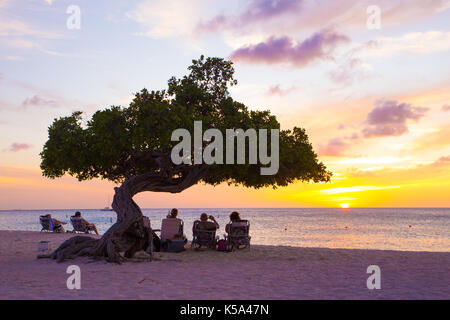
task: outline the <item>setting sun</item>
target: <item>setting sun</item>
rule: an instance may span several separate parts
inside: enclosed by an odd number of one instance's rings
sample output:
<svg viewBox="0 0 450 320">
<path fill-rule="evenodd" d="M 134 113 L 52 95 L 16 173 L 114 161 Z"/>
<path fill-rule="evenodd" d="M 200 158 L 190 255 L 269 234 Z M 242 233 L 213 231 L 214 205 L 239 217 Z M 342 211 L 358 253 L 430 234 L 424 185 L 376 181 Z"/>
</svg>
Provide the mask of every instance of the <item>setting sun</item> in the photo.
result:
<svg viewBox="0 0 450 320">
<path fill-rule="evenodd" d="M 350 207 L 350 203 L 342 203 L 340 204 L 341 208 L 346 209 L 348 209 Z"/>
</svg>

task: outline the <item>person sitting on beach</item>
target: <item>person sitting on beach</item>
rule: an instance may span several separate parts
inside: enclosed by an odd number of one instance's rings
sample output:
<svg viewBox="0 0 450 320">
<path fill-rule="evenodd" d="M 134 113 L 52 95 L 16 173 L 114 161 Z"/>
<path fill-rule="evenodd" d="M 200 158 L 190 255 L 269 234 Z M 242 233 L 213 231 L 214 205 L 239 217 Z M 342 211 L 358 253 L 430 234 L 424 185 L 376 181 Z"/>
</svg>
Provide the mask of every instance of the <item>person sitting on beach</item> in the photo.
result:
<svg viewBox="0 0 450 320">
<path fill-rule="evenodd" d="M 200 220 L 196 220 L 193 225 L 193 233 L 195 233 L 196 229 L 200 230 L 204 230 L 211 231 L 219 229 L 219 225 L 213 216 L 209 216 L 205 213 L 201 213 Z M 209 218 L 212 221 L 208 221 Z"/>
<path fill-rule="evenodd" d="M 172 208 L 166 217 L 168 219 L 179 219 L 177 218 L 178 214 L 178 210 L 177 208 L 173 208 L 173 210 Z"/>
<path fill-rule="evenodd" d="M 52 218 L 51 214 L 47 214 L 47 215 L 43 216 L 49 218 L 52 220 L 53 226 L 53 230 L 56 232 L 61 232 L 61 233 L 65 232 L 63 225 L 67 224 L 68 223 L 64 222 L 58 220 L 54 218 Z"/>
<path fill-rule="evenodd" d="M 229 247 L 231 251 L 235 248 L 237 249 L 249 247 L 251 238 L 249 234 L 249 229 L 250 225 L 248 221 L 241 219 L 239 212 L 233 211 L 230 215 L 230 222 L 226 225 L 225 230 L 227 234 L 225 235 L 225 239 L 227 243 L 227 247 Z"/>
<path fill-rule="evenodd" d="M 97 235 L 99 234 L 95 225 L 90 223 L 86 220 L 81 217 L 81 212 L 76 212 L 74 216 L 73 217 L 81 219 L 86 226 L 88 228 L 92 229 Z"/>
<path fill-rule="evenodd" d="M 226 233 L 229 233 L 230 231 L 230 227 L 231 223 L 235 222 L 239 222 L 243 220 L 241 218 L 239 212 L 235 211 L 234 211 L 230 214 L 230 222 L 226 225 L 225 229 Z"/>
<path fill-rule="evenodd" d="M 178 218 L 178 209 L 174 208 L 169 213 L 166 218 L 162 220 L 161 227 L 161 240 L 163 243 L 169 240 L 172 240 L 176 238 L 185 238 L 183 234 L 183 220 Z"/>
</svg>

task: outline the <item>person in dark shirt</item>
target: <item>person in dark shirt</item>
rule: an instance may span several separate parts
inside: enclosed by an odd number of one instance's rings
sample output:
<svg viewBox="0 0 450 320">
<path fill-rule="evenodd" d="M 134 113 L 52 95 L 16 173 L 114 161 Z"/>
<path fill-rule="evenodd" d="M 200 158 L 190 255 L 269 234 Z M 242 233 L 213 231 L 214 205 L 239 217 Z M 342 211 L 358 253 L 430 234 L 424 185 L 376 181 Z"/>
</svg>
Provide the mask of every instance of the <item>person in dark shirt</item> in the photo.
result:
<svg viewBox="0 0 450 320">
<path fill-rule="evenodd" d="M 93 230 L 97 235 L 99 234 L 97 229 L 95 225 L 96 224 L 92 224 L 88 222 L 88 221 L 81 217 L 81 212 L 76 212 L 74 216 L 72 217 L 79 218 L 80 218 L 90 230 Z"/>
<path fill-rule="evenodd" d="M 200 230 L 209 230 L 211 231 L 219 229 L 219 225 L 213 216 L 209 216 L 205 213 L 201 213 L 200 220 L 196 220 L 193 225 L 193 234 L 197 228 Z M 210 220 L 212 221 L 208 221 L 208 219 Z"/>
<path fill-rule="evenodd" d="M 233 222 L 238 222 L 242 220 L 240 216 L 239 212 L 235 211 L 231 213 L 229 217 L 230 217 L 230 222 L 226 225 L 225 229 L 226 233 L 229 233 L 230 225 Z"/>
</svg>

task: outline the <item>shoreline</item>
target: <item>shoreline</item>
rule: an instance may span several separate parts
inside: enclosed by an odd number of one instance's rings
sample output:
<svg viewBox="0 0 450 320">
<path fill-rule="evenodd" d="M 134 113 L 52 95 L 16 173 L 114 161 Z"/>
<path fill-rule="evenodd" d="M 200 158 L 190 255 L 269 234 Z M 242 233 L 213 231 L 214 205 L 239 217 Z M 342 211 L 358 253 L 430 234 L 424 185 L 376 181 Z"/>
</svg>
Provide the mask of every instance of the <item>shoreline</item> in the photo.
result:
<svg viewBox="0 0 450 320">
<path fill-rule="evenodd" d="M 400 250 L 390 249 L 358 248 L 331 247 L 312 247 L 289 245 L 280 245 L 252 244 L 252 247 L 282 248 L 290 248 L 295 249 L 299 248 L 304 249 L 315 249 L 319 250 L 323 249 L 334 250 L 340 250 L 363 251 L 372 251 L 393 252 L 416 253 L 437 253 L 450 254 L 450 251 L 440 251 L 418 250 Z M 79 235 L 84 236 L 88 234 L 67 232 L 62 233 L 33 231 L 27 230 L 18 230 L 14 229 L 8 230 L 4 230 L 0 229 L 0 234 L 4 232 L 19 233 L 17 232 L 34 233 L 38 233 L 42 235 L 56 236 L 60 235 L 61 236 L 65 235 L 68 239 L 72 236 Z M 100 238 L 104 235 L 102 234 L 96 235 L 92 233 L 88 236 Z M 191 240 L 188 240 L 187 246 L 190 246 Z"/>
<path fill-rule="evenodd" d="M 195 251 L 189 248 L 181 253 L 155 253 L 155 261 L 137 263 L 138 259 L 119 265 L 99 261 L 93 262 L 87 258 L 66 261 L 60 264 L 48 259 L 36 259 L 38 241 L 51 240 L 53 250 L 61 243 L 75 234 L 70 233 L 58 234 L 29 231 L 0 230 L 0 267 L 2 271 L 0 281 L 0 299 L 207 299 L 258 300 L 273 299 L 450 299 L 450 252 L 377 250 L 367 249 L 341 249 L 254 245 L 249 249 L 227 253 L 210 250 Z M 69 290 L 65 284 L 70 275 L 65 272 L 69 265 L 79 265 L 82 275 L 82 290 Z M 378 265 L 381 270 L 381 290 L 367 290 L 366 282 L 369 275 L 366 268 L 371 265 Z"/>
</svg>

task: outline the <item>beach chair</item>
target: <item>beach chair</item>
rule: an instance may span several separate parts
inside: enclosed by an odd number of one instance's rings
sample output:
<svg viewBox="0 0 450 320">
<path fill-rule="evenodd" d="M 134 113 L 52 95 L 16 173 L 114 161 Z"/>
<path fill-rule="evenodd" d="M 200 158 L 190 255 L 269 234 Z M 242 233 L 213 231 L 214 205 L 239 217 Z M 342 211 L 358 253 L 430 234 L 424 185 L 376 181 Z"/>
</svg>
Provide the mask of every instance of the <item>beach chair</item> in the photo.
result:
<svg viewBox="0 0 450 320">
<path fill-rule="evenodd" d="M 191 243 L 191 248 L 201 248 L 202 246 L 206 246 L 206 247 L 215 249 L 217 243 L 216 236 L 216 230 L 206 230 L 200 229 L 198 228 L 199 224 L 197 223 L 195 226 L 193 234 L 193 239 Z"/>
<path fill-rule="evenodd" d="M 89 234 L 91 232 L 89 231 L 94 231 L 94 230 L 91 226 L 87 225 L 83 219 L 79 217 L 72 217 L 70 218 L 73 228 L 73 232 L 76 233 L 80 232 L 83 233 Z"/>
<path fill-rule="evenodd" d="M 176 218 L 166 218 L 162 220 L 161 227 L 160 235 L 161 241 L 161 251 L 172 252 L 181 252 L 185 250 L 185 246 L 186 240 L 183 233 L 184 227 L 183 220 Z"/>
<path fill-rule="evenodd" d="M 41 232 L 61 232 L 62 225 L 58 225 L 54 226 L 52 218 L 45 216 L 40 216 L 40 223 L 42 227 Z"/>
<path fill-rule="evenodd" d="M 184 230 L 183 220 L 176 218 L 166 218 L 162 220 L 161 227 L 161 241 L 164 242 L 168 240 L 172 240 L 178 238 L 183 235 L 183 228 Z"/>
<path fill-rule="evenodd" d="M 249 232 L 250 224 L 248 220 L 240 220 L 242 221 L 233 222 L 229 224 L 229 233 L 225 237 L 227 244 L 227 249 L 232 250 L 235 248 L 239 249 L 248 247 L 250 249 L 250 241 L 251 237 L 249 236 Z"/>
<path fill-rule="evenodd" d="M 153 243 L 153 236 L 154 232 L 159 232 L 162 230 L 158 229 L 152 229 L 150 219 L 144 215 L 143 220 L 144 227 L 147 233 L 148 241 L 148 245 L 144 252 L 148 253 L 151 257 L 152 260 L 154 250 L 155 250 Z"/>
</svg>

